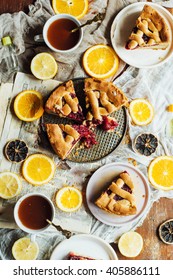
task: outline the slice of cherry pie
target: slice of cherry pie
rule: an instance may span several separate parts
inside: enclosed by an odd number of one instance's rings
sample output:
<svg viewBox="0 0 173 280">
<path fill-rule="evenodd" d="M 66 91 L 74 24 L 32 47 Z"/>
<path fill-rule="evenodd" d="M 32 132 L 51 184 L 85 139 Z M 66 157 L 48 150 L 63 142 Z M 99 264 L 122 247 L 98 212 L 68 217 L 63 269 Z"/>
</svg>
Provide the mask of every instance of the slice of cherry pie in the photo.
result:
<svg viewBox="0 0 173 280">
<path fill-rule="evenodd" d="M 166 49 L 170 43 L 170 31 L 166 22 L 162 15 L 155 10 L 155 9 L 148 5 L 145 5 L 140 15 L 137 19 L 136 21 L 136 25 L 133 29 L 131 35 L 129 36 L 129 40 L 126 46 L 126 48 L 132 50 L 138 48 L 162 49 Z"/>
<path fill-rule="evenodd" d="M 133 193 L 134 189 L 134 185 L 132 180 L 128 172 L 124 171 L 124 172 L 120 173 L 118 177 L 112 182 L 105 192 L 103 192 L 99 198 L 95 202 L 98 207 L 108 212 L 119 215 L 133 215 L 135 214 L 137 210 L 136 206 L 135 197 Z"/>
<path fill-rule="evenodd" d="M 83 121 L 84 119 L 81 106 L 79 105 L 79 101 L 76 95 L 74 87 L 73 82 L 74 81 L 70 80 L 65 83 L 59 86 L 58 87 L 50 96 L 47 101 L 45 105 L 45 111 L 48 113 L 55 114 L 59 116 L 60 117 L 66 117 L 70 119 L 72 119 L 76 121 Z"/>
<path fill-rule="evenodd" d="M 67 125 L 59 124 L 45 124 L 46 128 L 48 137 L 51 145 L 55 152 L 61 159 L 65 159 L 70 153 L 79 141 L 82 140 L 84 144 L 85 147 L 89 148 L 93 145 L 98 143 L 95 139 L 95 135 L 87 126 L 83 125 L 79 125 L 73 124 L 75 125 L 65 124 Z"/>
<path fill-rule="evenodd" d="M 73 252 L 70 252 L 68 256 L 68 260 L 96 260 L 90 257 L 82 256 L 77 254 Z"/>
<path fill-rule="evenodd" d="M 104 130 L 107 131 L 112 131 L 118 124 L 116 120 L 112 117 L 109 117 L 109 115 L 117 110 L 119 110 L 122 106 L 127 105 L 127 101 L 128 101 L 124 93 L 112 83 L 106 81 L 100 80 L 93 78 L 88 78 L 86 79 L 85 80 L 85 84 L 84 91 L 86 96 L 85 101 L 86 99 L 86 107 L 88 111 L 86 118 L 87 122 L 92 123 L 94 126 L 101 125 Z"/>
</svg>

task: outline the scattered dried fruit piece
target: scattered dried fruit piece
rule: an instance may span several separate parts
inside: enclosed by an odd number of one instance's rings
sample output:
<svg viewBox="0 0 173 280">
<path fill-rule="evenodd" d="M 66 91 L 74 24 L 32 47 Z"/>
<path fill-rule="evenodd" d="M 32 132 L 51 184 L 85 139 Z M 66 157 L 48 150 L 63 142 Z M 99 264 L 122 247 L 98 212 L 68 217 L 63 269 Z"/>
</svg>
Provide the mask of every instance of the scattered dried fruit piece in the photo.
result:
<svg viewBox="0 0 173 280">
<path fill-rule="evenodd" d="M 20 179 L 17 174 L 10 172 L 4 172 L 0 173 L 0 197 L 5 198 L 3 199 L 8 199 L 12 198 L 16 196 L 20 193 L 22 188 L 22 184 Z"/>
<path fill-rule="evenodd" d="M 168 220 L 163 223 L 159 226 L 159 235 L 162 241 L 167 244 L 173 244 L 173 219 L 169 219 L 171 220 Z"/>
<path fill-rule="evenodd" d="M 173 157 L 171 156 L 162 156 L 155 158 L 150 164 L 148 170 L 148 174 L 149 180 L 153 186 L 154 188 L 162 190 L 168 191 L 173 189 L 173 175 L 172 177 L 173 171 Z"/>
<path fill-rule="evenodd" d="M 138 99 L 134 99 L 130 104 L 129 109 L 130 115 L 134 124 L 141 126 L 149 124 L 153 119 L 154 115 L 154 113 L 153 106 L 145 99 L 140 98 Z"/>
<path fill-rule="evenodd" d="M 173 112 L 173 104 L 169 104 L 171 105 L 168 105 L 167 110 L 169 112 Z"/>
<path fill-rule="evenodd" d="M 120 238 L 118 242 L 118 247 L 120 251 L 123 256 L 130 257 L 130 258 L 135 257 L 139 255 L 143 247 L 143 239 L 141 235 L 139 233 L 130 231 L 123 234 Z"/>
<path fill-rule="evenodd" d="M 32 242 L 30 238 L 23 237 L 23 238 L 18 239 L 13 245 L 12 249 L 12 253 L 13 257 L 17 260 L 35 260 L 37 257 L 39 252 L 39 248 L 37 243 L 36 242 Z"/>
<path fill-rule="evenodd" d="M 158 140 L 156 136 L 150 133 L 143 133 L 141 134 L 140 134 L 135 138 L 133 147 L 135 151 L 142 155 L 147 156 L 149 156 L 155 152 L 158 146 Z"/>
<path fill-rule="evenodd" d="M 57 191 L 55 199 L 57 207 L 63 211 L 68 212 L 72 212 L 76 211 L 81 207 L 82 201 L 82 194 L 80 190 L 73 186 L 66 186 Z"/>
<path fill-rule="evenodd" d="M 28 154 L 28 148 L 25 142 L 21 140 L 17 139 L 8 142 L 5 147 L 5 154 L 7 158 L 9 161 L 18 163 L 24 161 L 26 158 Z"/>
</svg>

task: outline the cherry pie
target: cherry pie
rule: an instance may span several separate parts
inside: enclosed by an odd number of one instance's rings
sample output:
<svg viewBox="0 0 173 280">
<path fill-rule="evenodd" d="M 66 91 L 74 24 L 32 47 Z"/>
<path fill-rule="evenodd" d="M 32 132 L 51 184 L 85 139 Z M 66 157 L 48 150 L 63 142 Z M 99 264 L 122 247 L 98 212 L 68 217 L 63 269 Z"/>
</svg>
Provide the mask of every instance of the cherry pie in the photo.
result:
<svg viewBox="0 0 173 280">
<path fill-rule="evenodd" d="M 72 125 L 66 124 L 67 125 L 59 124 L 46 124 L 46 128 L 48 137 L 51 145 L 55 152 L 61 159 L 65 159 L 80 140 L 82 140 L 84 144 L 85 147 L 89 148 L 93 145 L 98 143 L 95 139 L 95 135 L 87 126 L 83 125 L 75 125 L 77 124 Z"/>
<path fill-rule="evenodd" d="M 95 260 L 92 258 L 88 257 L 75 254 L 74 252 L 70 252 L 68 256 L 68 260 Z"/>
<path fill-rule="evenodd" d="M 93 78 L 88 78 L 86 79 L 85 80 L 85 86 L 84 91 L 86 96 L 85 101 L 86 99 L 86 107 L 88 111 L 87 114 L 86 118 L 87 122 L 91 123 L 95 126 L 100 125 L 102 125 L 102 128 L 107 131 L 112 130 L 118 125 L 117 121 L 113 118 L 108 117 L 108 115 L 115 111 L 119 109 L 123 106 L 127 104 L 127 99 L 123 92 L 113 84 L 113 83 Z"/>
<path fill-rule="evenodd" d="M 45 107 L 45 111 L 48 113 L 55 114 L 61 117 L 66 117 L 72 119 L 76 121 L 83 121 L 84 119 L 81 106 L 79 105 L 79 101 L 76 95 L 74 87 L 72 80 L 70 80 L 64 84 L 60 85 L 50 96 L 47 101 Z"/>
<path fill-rule="evenodd" d="M 132 50 L 136 48 L 140 48 L 161 49 L 166 49 L 168 46 L 170 42 L 170 31 L 164 18 L 154 9 L 150 6 L 149 5 L 145 5 L 140 15 L 136 21 L 136 25 L 133 29 L 128 42 L 126 48 Z"/>
<path fill-rule="evenodd" d="M 121 173 L 120 173 L 118 177 L 113 181 L 106 191 L 102 193 L 100 197 L 95 202 L 98 207 L 108 212 L 119 215 L 131 215 L 135 214 L 137 210 L 136 206 L 135 197 L 133 193 L 134 187 L 133 181 L 132 180 L 129 174 L 125 171 Z"/>
</svg>

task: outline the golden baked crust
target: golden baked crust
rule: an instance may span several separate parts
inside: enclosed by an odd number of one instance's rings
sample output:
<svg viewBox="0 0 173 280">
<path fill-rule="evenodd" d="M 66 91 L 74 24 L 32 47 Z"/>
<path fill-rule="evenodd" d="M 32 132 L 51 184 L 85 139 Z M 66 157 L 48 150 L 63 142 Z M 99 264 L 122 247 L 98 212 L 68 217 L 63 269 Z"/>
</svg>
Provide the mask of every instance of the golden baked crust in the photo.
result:
<svg viewBox="0 0 173 280">
<path fill-rule="evenodd" d="M 145 47 L 153 49 L 166 49 L 168 46 L 170 42 L 170 31 L 168 26 L 164 18 L 154 9 L 150 6 L 149 5 L 145 5 L 141 13 L 136 22 L 136 26 L 129 37 L 129 41 L 126 48 L 130 49 L 141 48 Z"/>
<path fill-rule="evenodd" d="M 58 87 L 50 96 L 47 101 L 45 105 L 45 110 L 47 113 L 56 114 L 61 117 L 66 117 L 71 118 L 77 120 L 83 120 L 83 116 L 81 106 L 79 105 L 79 101 L 76 95 L 74 87 L 73 82 L 74 81 L 70 80 L 65 83 L 59 86 Z"/>
<path fill-rule="evenodd" d="M 102 121 L 102 116 L 106 116 L 119 109 L 123 106 L 127 104 L 127 98 L 123 92 L 113 84 L 113 83 L 93 78 L 88 78 L 86 79 L 85 80 L 85 85 L 84 89 L 86 97 L 85 99 L 86 101 L 86 106 L 88 110 L 87 116 L 86 119 L 89 120 L 95 119 L 94 120 Z"/>
<path fill-rule="evenodd" d="M 55 152 L 61 159 L 65 159 L 78 142 L 80 139 L 80 135 L 75 128 L 74 129 L 71 125 L 65 124 L 67 125 L 59 124 L 46 124 L 46 128 L 48 137 L 51 145 Z"/>
<path fill-rule="evenodd" d="M 118 178 L 115 182 L 113 181 L 106 191 L 102 193 L 100 197 L 96 200 L 95 204 L 100 208 L 110 213 L 116 214 L 119 215 L 131 215 L 135 214 L 137 210 L 136 206 L 135 197 L 133 193 L 134 187 L 133 181 L 132 180 L 129 174 L 125 171 L 125 172 L 120 173 Z"/>
</svg>

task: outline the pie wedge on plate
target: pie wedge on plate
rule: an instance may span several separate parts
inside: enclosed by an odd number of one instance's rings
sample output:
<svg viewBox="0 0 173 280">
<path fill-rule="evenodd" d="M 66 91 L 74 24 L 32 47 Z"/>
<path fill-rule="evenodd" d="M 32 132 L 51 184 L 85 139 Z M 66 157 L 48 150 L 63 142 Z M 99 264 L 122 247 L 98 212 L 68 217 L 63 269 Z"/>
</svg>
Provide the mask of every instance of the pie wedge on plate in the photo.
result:
<svg viewBox="0 0 173 280">
<path fill-rule="evenodd" d="M 156 10 L 152 7 L 148 5 L 145 5 L 140 15 L 137 19 L 136 21 L 136 25 L 133 29 L 129 37 L 129 39 L 126 46 L 127 49 L 133 50 L 137 48 L 161 49 L 165 49 L 169 46 L 171 38 L 170 31 L 168 26 L 163 16 Z"/>
<path fill-rule="evenodd" d="M 133 181 L 127 171 L 123 171 L 125 172 L 120 173 L 110 185 L 107 189 L 107 190 L 103 192 L 99 198 L 95 202 L 98 207 L 110 213 L 120 215 L 132 215 L 136 214 L 137 209 L 136 204 L 135 197 L 133 193 L 134 187 Z"/>
</svg>

